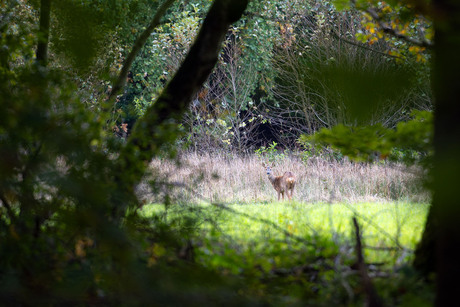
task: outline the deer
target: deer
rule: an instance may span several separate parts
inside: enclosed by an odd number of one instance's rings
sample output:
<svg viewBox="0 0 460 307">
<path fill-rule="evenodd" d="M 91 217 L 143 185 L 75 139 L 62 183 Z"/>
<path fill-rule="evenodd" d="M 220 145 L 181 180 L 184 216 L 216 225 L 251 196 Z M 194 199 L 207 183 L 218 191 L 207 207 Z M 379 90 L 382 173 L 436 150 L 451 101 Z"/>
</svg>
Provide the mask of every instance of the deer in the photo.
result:
<svg viewBox="0 0 460 307">
<path fill-rule="evenodd" d="M 267 174 L 268 178 L 276 191 L 277 191 L 278 195 L 278 200 L 279 202 L 280 198 L 281 195 L 284 202 L 284 194 L 286 193 L 289 200 L 291 202 L 294 188 L 296 182 L 295 177 L 293 173 L 289 171 L 285 172 L 283 176 L 275 176 L 272 171 L 270 167 L 268 166 L 262 165 L 267 168 L 266 169 Z"/>
</svg>

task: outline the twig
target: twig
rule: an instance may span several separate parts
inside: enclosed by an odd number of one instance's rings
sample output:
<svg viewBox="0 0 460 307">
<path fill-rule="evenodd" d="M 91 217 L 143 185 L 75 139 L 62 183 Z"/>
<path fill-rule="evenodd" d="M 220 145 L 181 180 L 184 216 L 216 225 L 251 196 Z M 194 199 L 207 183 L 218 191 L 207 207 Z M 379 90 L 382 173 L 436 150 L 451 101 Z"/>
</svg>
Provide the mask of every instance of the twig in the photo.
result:
<svg viewBox="0 0 460 307">
<path fill-rule="evenodd" d="M 107 99 L 107 101 L 113 98 L 124 85 L 129 71 L 134 60 L 141 48 L 142 48 L 153 31 L 160 23 L 161 18 L 165 13 L 168 8 L 172 5 L 175 0 L 166 0 L 158 9 L 154 17 L 149 25 L 142 33 L 137 39 L 131 51 L 124 62 L 120 73 L 117 80 L 114 84 L 110 93 Z"/>
<path fill-rule="evenodd" d="M 367 272 L 367 269 L 364 261 L 364 257 L 362 251 L 362 245 L 360 231 L 358 223 L 356 217 L 353 217 L 353 221 L 355 229 L 356 242 L 357 264 L 358 270 L 361 276 L 364 288 L 367 298 L 366 302 L 366 306 L 373 307 L 378 307 L 382 306 L 380 299 L 374 288 L 371 280 Z"/>
<path fill-rule="evenodd" d="M 395 37 L 403 40 L 411 44 L 427 48 L 432 48 L 434 44 L 430 41 L 426 40 L 419 40 L 403 34 L 397 31 L 385 23 L 374 9 L 370 8 L 369 8 L 365 10 L 378 24 L 383 31 L 383 32 L 391 35 Z"/>
<path fill-rule="evenodd" d="M 381 251 L 400 251 L 401 249 L 400 247 L 396 247 L 378 246 L 366 246 L 366 245 L 362 247 L 365 249 L 367 249 Z M 409 249 L 403 249 L 409 252 L 413 252 L 413 250 Z"/>
<path fill-rule="evenodd" d="M 408 249 L 400 245 L 400 243 L 396 240 L 386 231 L 381 227 L 374 223 L 369 219 L 364 216 L 358 214 L 357 210 L 356 210 L 353 208 L 352 208 L 346 204 L 344 204 L 347 208 L 353 212 L 355 216 L 359 216 L 359 217 L 367 222 L 367 223 L 375 228 L 391 240 L 395 243 L 397 249 L 398 248 L 400 250 L 408 250 Z"/>
<path fill-rule="evenodd" d="M 265 219 L 254 217 L 248 214 L 240 212 L 236 210 L 232 209 L 224 204 L 214 204 L 210 202 L 210 200 L 203 196 L 199 193 L 194 190 L 184 183 L 175 181 L 170 183 L 163 183 L 163 185 L 170 186 L 179 187 L 185 189 L 189 192 L 195 195 L 198 199 L 207 202 L 216 207 L 223 209 L 232 213 L 238 215 L 248 218 L 254 221 L 260 222 L 264 224 L 268 225 L 282 233 L 286 236 L 295 240 L 296 241 L 306 245 L 315 246 L 314 244 L 307 240 L 294 234 L 279 226 L 273 222 Z"/>
<path fill-rule="evenodd" d="M 391 27 L 386 24 L 379 15 L 373 8 L 368 8 L 364 10 L 362 10 L 368 13 L 378 24 L 383 31 L 383 32 L 391 35 L 395 37 L 403 40 L 411 44 L 427 48 L 431 48 L 435 45 L 430 41 L 426 40 L 418 40 L 403 34 L 397 31 Z M 351 4 L 355 7 L 356 7 L 356 0 L 351 0 Z"/>
<path fill-rule="evenodd" d="M 286 236 L 293 239 L 298 242 L 307 245 L 311 246 L 315 246 L 313 243 L 305 239 L 294 234 L 279 226 L 273 222 L 265 219 L 259 218 L 254 217 L 248 214 L 240 212 L 230 208 L 223 204 L 212 204 L 215 206 L 219 208 L 221 208 L 234 214 L 236 214 L 250 219 L 254 221 L 260 222 L 270 226 L 275 229 L 282 233 Z"/>
<path fill-rule="evenodd" d="M 348 44 L 376 53 L 389 57 L 401 59 L 403 58 L 401 56 L 389 54 L 375 49 L 369 47 L 352 41 L 345 38 L 337 33 L 336 32 L 334 29 L 331 29 L 331 34 L 339 40 L 340 40 Z"/>
<path fill-rule="evenodd" d="M 51 4 L 51 0 L 41 0 L 40 5 L 40 10 L 39 31 L 38 40 L 36 52 L 36 60 L 41 66 L 45 67 L 47 63 L 48 57 L 48 44 L 50 28 L 50 20 Z"/>
<path fill-rule="evenodd" d="M 0 194 L 0 200 L 2 204 L 6 209 L 8 213 L 10 220 L 14 222 L 12 223 L 16 223 L 17 222 L 17 218 L 13 211 L 11 206 L 8 201 L 4 196 L 3 191 L 1 191 Z"/>
</svg>

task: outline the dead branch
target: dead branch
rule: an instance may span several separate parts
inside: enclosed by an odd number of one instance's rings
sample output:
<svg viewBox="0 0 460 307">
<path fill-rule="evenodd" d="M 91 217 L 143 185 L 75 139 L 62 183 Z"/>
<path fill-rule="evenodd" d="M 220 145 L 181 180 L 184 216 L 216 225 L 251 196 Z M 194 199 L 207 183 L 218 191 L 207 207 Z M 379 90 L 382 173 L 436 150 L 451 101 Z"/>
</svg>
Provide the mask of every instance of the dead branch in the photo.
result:
<svg viewBox="0 0 460 307">
<path fill-rule="evenodd" d="M 355 230 L 356 242 L 357 264 L 358 271 L 361 276 L 362 281 L 366 295 L 366 306 L 373 307 L 378 307 L 382 306 L 381 300 L 376 292 L 371 280 L 368 274 L 362 251 L 362 244 L 361 240 L 360 229 L 356 217 L 353 217 L 353 221 Z"/>
<path fill-rule="evenodd" d="M 160 24 L 161 18 L 165 13 L 168 8 L 173 4 L 174 0 L 166 0 L 158 9 L 151 22 L 149 25 L 136 40 L 131 51 L 125 60 L 123 66 L 119 75 L 116 81 L 113 86 L 111 91 L 107 99 L 108 100 L 112 99 L 119 91 L 124 85 L 126 81 L 127 76 L 133 62 L 141 48 L 143 47 L 153 31 Z"/>
<path fill-rule="evenodd" d="M 383 32 L 414 45 L 427 48 L 432 48 L 433 46 L 433 42 L 426 40 L 418 40 L 409 36 L 403 34 L 389 26 L 386 22 L 384 22 L 375 9 L 371 8 L 368 8 L 364 10 L 366 12 L 376 21 Z M 355 0 L 351 0 L 352 5 L 356 7 L 356 2 Z"/>
</svg>

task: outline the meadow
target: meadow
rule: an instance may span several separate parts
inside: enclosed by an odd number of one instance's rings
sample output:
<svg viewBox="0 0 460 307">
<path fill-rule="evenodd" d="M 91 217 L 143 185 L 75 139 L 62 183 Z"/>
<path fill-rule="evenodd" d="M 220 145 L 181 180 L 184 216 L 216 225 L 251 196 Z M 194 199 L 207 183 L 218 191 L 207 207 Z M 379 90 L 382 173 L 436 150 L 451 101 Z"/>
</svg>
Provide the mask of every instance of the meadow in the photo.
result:
<svg viewBox="0 0 460 307">
<path fill-rule="evenodd" d="M 164 202 L 166 196 L 174 202 L 188 204 L 196 202 L 234 204 L 271 203 L 276 201 L 276 194 L 267 178 L 263 164 L 269 160 L 275 175 L 281 175 L 288 170 L 294 173 L 297 181 L 294 193 L 294 200 L 303 203 L 339 203 L 388 202 L 429 203 L 430 196 L 423 183 L 425 172 L 417 166 L 408 167 L 403 164 L 386 162 L 364 163 L 353 162 L 346 159 L 337 160 L 319 156 L 306 157 L 301 155 L 278 153 L 269 158 L 254 155 L 242 156 L 222 153 L 202 155 L 195 153 L 186 153 L 179 156 L 177 160 L 155 159 L 150 165 L 150 174 L 138 188 L 138 196 L 146 203 Z M 155 191 L 151 191 L 151 183 Z"/>
<path fill-rule="evenodd" d="M 337 203 L 333 204 L 321 203 L 312 204 L 293 202 L 277 202 L 271 203 L 236 204 L 225 205 L 213 204 L 204 204 L 187 206 L 181 205 L 145 205 L 142 210 L 144 217 L 160 216 L 166 224 L 174 224 L 181 228 L 188 223 L 189 231 L 195 235 L 193 239 L 202 250 L 204 258 L 215 252 L 223 254 L 232 249 L 231 255 L 252 253 L 270 260 L 270 251 L 277 248 L 281 249 L 286 247 L 290 250 L 305 247 L 314 247 L 319 254 L 325 248 L 331 248 L 335 254 L 340 249 L 341 256 L 353 258 L 354 248 L 354 230 L 351 217 L 356 217 L 360 223 L 365 257 L 369 263 L 379 263 L 387 267 L 400 266 L 411 260 L 416 245 L 422 233 L 428 208 L 427 204 L 395 202 L 379 203 Z M 273 259 L 269 267 L 281 265 L 285 259 L 279 259 L 280 263 Z M 223 267 L 230 266 L 235 260 L 228 258 L 231 263 L 220 263 Z"/>
<path fill-rule="evenodd" d="M 418 305 L 433 301 L 431 290 L 420 284 L 410 265 L 416 247 L 424 228 L 430 196 L 423 184 L 424 173 L 422 169 L 389 162 L 357 163 L 346 160 L 280 154 L 273 159 L 271 165 L 277 176 L 288 170 L 295 174 L 297 182 L 293 201 L 277 201 L 277 194 L 270 183 L 262 163 L 267 161 L 263 156 L 203 155 L 190 153 L 181 155 L 176 161 L 161 159 L 152 161 L 150 174 L 136 190 L 144 205 L 139 212 L 149 221 L 168 225 L 168 231 L 177 231 L 184 241 L 176 247 L 182 258 L 199 264 L 228 278 L 236 278 L 244 283 L 239 293 L 249 299 L 254 297 L 267 300 L 269 305 L 340 304 L 363 305 L 362 281 L 357 270 L 357 243 L 352 218 L 356 216 L 360 229 L 362 251 L 369 275 L 381 296 L 392 305 L 401 305 L 406 301 Z M 153 259 L 168 257 L 161 246 L 155 245 L 151 252 Z"/>
<path fill-rule="evenodd" d="M 305 160 L 300 157 L 284 155 L 271 164 L 279 175 L 286 169 L 295 173 L 297 182 L 293 202 L 283 201 L 279 202 L 262 166 L 263 160 L 255 155 L 243 157 L 211 155 L 185 154 L 178 161 L 156 160 L 152 162 L 151 169 L 155 181 L 149 183 L 148 177 L 138 189 L 139 196 L 144 199 L 143 216 L 159 216 L 169 223 L 173 221 L 182 227 L 185 220 L 194 220 L 193 227 L 198 253 L 208 254 L 223 246 L 229 247 L 237 253 L 251 252 L 261 256 L 267 249 L 267 245 L 276 245 L 280 248 L 286 244 L 293 248 L 312 245 L 322 251 L 326 244 L 333 249 L 341 249 L 341 253 L 352 257 L 354 245 L 352 219 L 355 215 L 360 223 L 366 261 L 384 263 L 391 266 L 409 261 L 423 230 L 429 203 L 429 193 L 422 187 L 423 170 L 394 163 L 357 163 L 346 160 L 338 161 L 317 157 Z"/>
</svg>

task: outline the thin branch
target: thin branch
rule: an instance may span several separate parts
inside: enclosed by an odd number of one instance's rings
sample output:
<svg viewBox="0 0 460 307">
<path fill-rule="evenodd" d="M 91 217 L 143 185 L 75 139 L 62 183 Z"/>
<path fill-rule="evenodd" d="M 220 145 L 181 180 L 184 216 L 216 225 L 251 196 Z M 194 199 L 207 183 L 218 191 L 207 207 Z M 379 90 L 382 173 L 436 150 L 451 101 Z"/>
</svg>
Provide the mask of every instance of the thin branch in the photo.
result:
<svg viewBox="0 0 460 307">
<path fill-rule="evenodd" d="M 149 25 L 136 40 L 131 51 L 125 60 L 123 66 L 119 75 L 116 81 L 113 86 L 111 91 L 107 99 L 108 100 L 112 99 L 120 90 L 124 85 L 130 69 L 133 62 L 137 55 L 141 49 L 145 44 L 147 40 L 153 31 L 160 23 L 161 19 L 166 12 L 167 9 L 172 5 L 175 0 L 166 0 L 158 9 L 154 17 Z"/>
<path fill-rule="evenodd" d="M 152 158 L 164 144 L 173 142 L 178 134 L 178 125 L 188 108 L 193 96 L 197 93 L 213 69 L 218 60 L 223 41 L 230 25 L 238 20 L 246 7 L 249 0 L 215 0 L 206 17 L 195 40 L 182 64 L 156 101 L 148 108 L 143 117 L 138 120 L 126 144 L 120 154 L 118 175 L 114 179 L 124 190 L 127 186 L 129 192 L 121 197 L 114 197 L 114 216 L 120 217 L 124 208 L 135 199 L 133 192 L 134 187 L 141 179 L 144 174 L 146 167 Z M 128 169 L 129 176 L 124 175 Z"/>
<path fill-rule="evenodd" d="M 366 249 L 374 250 L 379 251 L 401 251 L 401 248 L 397 247 L 385 246 L 370 246 L 364 245 L 363 248 Z M 406 249 L 406 251 L 411 252 L 413 252 L 414 251 L 410 249 Z"/>
<path fill-rule="evenodd" d="M 0 200 L 2 204 L 6 209 L 10 219 L 12 221 L 15 223 L 17 222 L 17 218 L 10 204 L 6 198 L 5 197 L 3 191 L 1 191 L 0 194 Z"/>
<path fill-rule="evenodd" d="M 40 7 L 40 17 L 38 37 L 38 41 L 36 53 L 36 60 L 40 65 L 45 66 L 47 65 L 48 53 L 48 45 L 50 25 L 51 0 L 41 0 Z"/>
<path fill-rule="evenodd" d="M 366 292 L 367 298 L 366 306 L 373 307 L 378 307 L 382 306 L 380 299 L 377 294 L 375 290 L 371 280 L 367 272 L 367 269 L 364 261 L 364 257 L 362 251 L 362 247 L 361 236 L 359 226 L 356 217 L 353 217 L 353 221 L 355 230 L 356 244 L 357 262 L 358 270 L 361 276 L 365 292 Z"/>
<path fill-rule="evenodd" d="M 360 219 L 364 220 L 370 225 L 386 236 L 386 237 L 392 241 L 393 241 L 396 246 L 397 249 L 402 250 L 409 250 L 409 249 L 404 247 L 396 240 L 386 231 L 381 227 L 375 223 L 370 219 L 364 216 L 359 214 L 355 209 L 350 206 L 345 204 L 345 205 L 349 210 L 353 212 L 355 216 L 359 216 Z"/>
<path fill-rule="evenodd" d="M 310 246 L 317 246 L 309 240 L 306 239 L 296 235 L 283 228 L 279 226 L 275 223 L 269 220 L 257 217 L 252 216 L 246 213 L 240 212 L 229 207 L 223 204 L 212 204 L 215 206 L 219 208 L 223 209 L 236 215 L 239 215 L 250 219 L 254 221 L 260 222 L 269 226 L 284 234 L 285 236 L 295 240 L 296 241 L 303 244 Z"/>
<path fill-rule="evenodd" d="M 364 11 L 366 12 L 376 21 L 383 32 L 414 45 L 427 48 L 432 48 L 433 46 L 433 42 L 426 40 L 419 40 L 403 34 L 395 29 L 394 29 L 384 22 L 377 12 L 372 8 L 368 8 Z M 353 4 L 356 1 L 352 1 Z"/>
<path fill-rule="evenodd" d="M 374 49 L 369 47 L 352 41 L 345 38 L 342 37 L 344 36 L 340 36 L 334 29 L 331 29 L 331 34 L 339 40 L 351 45 L 367 50 L 389 57 L 397 58 L 402 59 L 402 57 L 401 56 L 393 55 Z"/>
<path fill-rule="evenodd" d="M 200 200 L 210 204 L 216 207 L 227 211 L 233 214 L 245 217 L 254 221 L 262 223 L 267 225 L 278 231 L 288 237 L 300 243 L 311 246 L 315 246 L 311 241 L 296 235 L 283 228 L 279 226 L 275 223 L 269 220 L 258 217 L 253 216 L 236 210 L 229 207 L 225 204 L 221 203 L 213 203 L 207 198 L 202 195 L 183 182 L 174 181 L 172 182 L 164 182 L 160 183 L 161 185 L 169 188 L 174 187 L 180 188 L 186 190 L 192 194 Z"/>
</svg>

